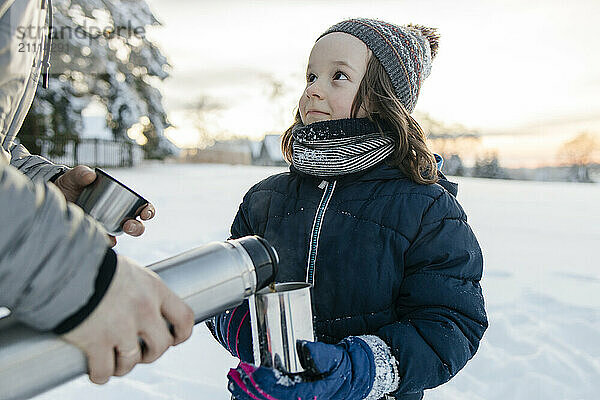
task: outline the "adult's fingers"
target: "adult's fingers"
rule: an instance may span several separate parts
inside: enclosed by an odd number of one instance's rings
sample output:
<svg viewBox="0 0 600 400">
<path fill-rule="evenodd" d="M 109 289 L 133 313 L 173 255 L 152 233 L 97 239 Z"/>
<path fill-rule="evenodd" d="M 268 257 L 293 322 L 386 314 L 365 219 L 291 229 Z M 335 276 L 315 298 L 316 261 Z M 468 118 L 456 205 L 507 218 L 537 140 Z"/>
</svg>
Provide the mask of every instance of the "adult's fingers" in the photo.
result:
<svg viewBox="0 0 600 400">
<path fill-rule="evenodd" d="M 122 376 L 126 374 L 131 371 L 136 364 L 141 361 L 142 356 L 142 352 L 138 341 L 136 339 L 135 343 L 123 344 L 118 346 L 115 350 L 115 355 L 116 367 L 114 373 L 117 376 Z"/>
<path fill-rule="evenodd" d="M 162 355 L 170 346 L 174 344 L 174 340 L 169 331 L 167 325 L 161 316 L 158 321 L 148 325 L 145 329 L 140 332 L 140 338 L 144 341 L 145 345 L 143 351 L 141 361 L 143 363 L 152 363 Z"/>
<path fill-rule="evenodd" d="M 139 221 L 134 219 L 129 219 L 131 220 L 128 220 L 124 223 L 123 228 L 124 232 L 130 235 L 135 237 L 139 236 L 143 234 L 145 230 L 143 223 Z"/>
<path fill-rule="evenodd" d="M 156 213 L 155 209 L 153 205 L 149 203 L 142 211 L 140 214 L 140 218 L 143 220 L 148 220 L 154 217 Z"/>
<path fill-rule="evenodd" d="M 57 179 L 54 183 L 62 192 L 68 201 L 73 202 L 77 199 L 83 188 L 92 183 L 96 178 L 96 173 L 90 168 L 84 165 L 80 165 L 67 171 Z"/>
<path fill-rule="evenodd" d="M 106 383 L 113 374 L 115 367 L 115 361 L 114 352 L 107 348 L 101 347 L 91 348 L 87 353 L 88 359 L 88 370 L 89 378 L 93 383 L 100 384 Z"/>
<path fill-rule="evenodd" d="M 139 236 L 143 234 L 145 230 L 144 224 L 140 221 L 136 219 L 130 219 L 124 223 L 123 228 L 124 232 L 130 235 L 135 237 Z M 140 219 L 144 221 L 153 218 L 155 214 L 155 210 L 153 204 L 148 204 L 139 214 Z"/>
<path fill-rule="evenodd" d="M 172 292 L 169 291 L 161 306 L 161 311 L 166 320 L 170 322 L 173 326 L 172 330 L 174 341 L 174 345 L 180 344 L 186 340 L 191 336 L 194 324 L 194 315 L 192 309 Z"/>
<path fill-rule="evenodd" d="M 115 236 L 109 235 L 108 236 L 110 242 L 109 244 L 111 248 L 115 246 L 117 244 L 117 240 Z"/>
<path fill-rule="evenodd" d="M 72 169 L 74 173 L 73 180 L 75 185 L 81 188 L 87 186 L 93 182 L 96 178 L 96 174 L 94 170 L 93 170 L 87 166 L 83 165 L 79 165 Z"/>
</svg>

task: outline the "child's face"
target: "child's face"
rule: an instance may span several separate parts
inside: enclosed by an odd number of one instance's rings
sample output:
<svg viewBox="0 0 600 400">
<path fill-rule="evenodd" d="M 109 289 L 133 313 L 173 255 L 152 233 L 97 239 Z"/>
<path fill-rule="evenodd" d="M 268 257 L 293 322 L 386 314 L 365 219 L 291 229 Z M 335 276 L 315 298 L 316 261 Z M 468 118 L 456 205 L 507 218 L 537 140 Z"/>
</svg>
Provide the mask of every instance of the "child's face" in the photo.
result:
<svg viewBox="0 0 600 400">
<path fill-rule="evenodd" d="M 352 35 L 340 32 L 334 32 L 324 36 L 316 42 L 310 54 L 307 72 L 307 86 L 299 101 L 299 109 L 302 121 L 306 125 L 317 121 L 350 118 L 351 107 L 361 81 L 365 73 L 370 51 L 364 43 Z M 360 118 L 366 116 L 365 110 L 361 107 L 356 117 Z"/>
</svg>

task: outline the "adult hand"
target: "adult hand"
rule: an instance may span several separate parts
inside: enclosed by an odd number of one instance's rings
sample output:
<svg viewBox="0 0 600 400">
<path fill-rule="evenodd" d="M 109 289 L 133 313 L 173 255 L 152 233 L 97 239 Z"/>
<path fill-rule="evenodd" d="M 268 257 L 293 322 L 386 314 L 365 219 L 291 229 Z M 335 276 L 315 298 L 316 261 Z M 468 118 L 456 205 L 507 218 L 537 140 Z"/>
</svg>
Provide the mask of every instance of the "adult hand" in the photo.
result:
<svg viewBox="0 0 600 400">
<path fill-rule="evenodd" d="M 84 188 L 94 182 L 96 175 L 95 171 L 88 167 L 83 165 L 79 165 L 67 171 L 63 174 L 54 182 L 64 194 L 67 201 L 74 202 Z M 136 219 L 130 219 L 124 223 L 123 228 L 124 232 L 132 236 L 141 236 L 145 230 L 143 223 Z M 155 209 L 150 203 L 140 212 L 140 219 L 143 221 L 153 218 L 155 214 Z M 113 247 L 116 243 L 116 237 L 109 235 Z"/>
<path fill-rule="evenodd" d="M 120 376 L 125 375 L 138 363 L 151 363 L 161 356 L 170 346 L 179 344 L 190 337 L 194 323 L 193 311 L 167 287 L 154 272 L 140 266 L 128 258 L 119 255 L 115 274 L 107 291 L 98 305 L 82 323 L 61 337 L 80 348 L 87 355 L 89 379 L 96 384 L 106 383 L 111 375 Z M 144 347 L 140 347 L 139 339 L 143 339 Z M 172 325 L 172 329 L 168 328 L 167 321 Z"/>
<path fill-rule="evenodd" d="M 300 359 L 305 372 L 295 375 L 286 375 L 275 369 L 254 366 L 243 362 L 235 369 L 231 369 L 228 375 L 229 382 L 228 389 L 237 400 L 282 400 L 311 399 L 328 400 L 363 399 L 368 395 L 373 385 L 375 373 L 374 358 L 368 344 L 356 337 L 348 337 L 335 346 L 319 342 L 299 341 L 297 346 Z"/>
</svg>

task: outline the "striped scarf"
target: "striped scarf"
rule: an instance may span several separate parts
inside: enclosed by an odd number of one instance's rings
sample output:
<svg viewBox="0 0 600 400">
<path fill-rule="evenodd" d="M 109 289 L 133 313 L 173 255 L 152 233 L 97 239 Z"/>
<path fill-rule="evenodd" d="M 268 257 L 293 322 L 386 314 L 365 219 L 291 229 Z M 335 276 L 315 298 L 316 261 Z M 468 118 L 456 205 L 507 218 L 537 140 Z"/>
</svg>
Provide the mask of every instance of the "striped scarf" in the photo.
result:
<svg viewBox="0 0 600 400">
<path fill-rule="evenodd" d="M 370 168 L 383 160 L 394 151 L 394 141 L 391 137 L 381 134 L 376 125 L 367 118 L 349 118 L 344 119 L 320 121 L 305 125 L 298 125 L 292 129 L 293 139 L 293 150 L 292 165 L 300 171 L 313 176 L 326 177 L 336 176 L 354 173 Z"/>
</svg>

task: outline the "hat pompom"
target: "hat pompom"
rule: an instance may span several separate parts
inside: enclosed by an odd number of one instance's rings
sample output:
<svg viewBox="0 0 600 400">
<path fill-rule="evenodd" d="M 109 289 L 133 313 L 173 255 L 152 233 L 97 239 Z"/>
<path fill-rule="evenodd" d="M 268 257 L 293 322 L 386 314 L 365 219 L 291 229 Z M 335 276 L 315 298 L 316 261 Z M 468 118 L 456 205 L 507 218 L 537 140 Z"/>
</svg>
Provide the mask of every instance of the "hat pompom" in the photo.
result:
<svg viewBox="0 0 600 400">
<path fill-rule="evenodd" d="M 437 32 L 437 28 L 432 28 L 420 25 L 412 24 L 408 24 L 407 27 L 417 30 L 424 36 L 427 38 L 430 46 L 432 60 L 437 54 L 439 43 L 440 36 Z"/>
</svg>

